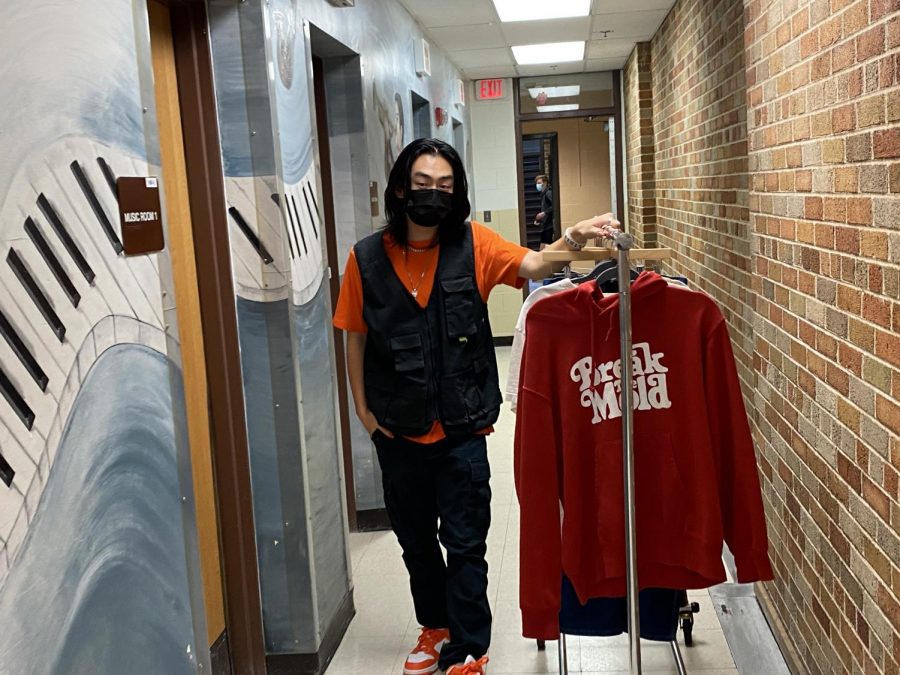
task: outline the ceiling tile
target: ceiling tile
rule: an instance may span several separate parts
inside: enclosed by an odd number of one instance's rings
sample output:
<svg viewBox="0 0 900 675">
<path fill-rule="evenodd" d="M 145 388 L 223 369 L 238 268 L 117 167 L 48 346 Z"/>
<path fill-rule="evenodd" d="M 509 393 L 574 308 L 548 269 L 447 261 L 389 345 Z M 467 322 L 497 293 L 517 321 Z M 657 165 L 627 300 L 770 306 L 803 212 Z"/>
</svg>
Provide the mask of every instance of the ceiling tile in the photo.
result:
<svg viewBox="0 0 900 675">
<path fill-rule="evenodd" d="M 593 17 L 592 30 L 596 38 L 601 31 L 613 31 L 609 34 L 609 38 L 631 38 L 643 41 L 651 39 L 660 25 L 668 14 L 667 10 L 654 10 L 656 11 L 597 15 Z"/>
<path fill-rule="evenodd" d="M 465 68 L 464 73 L 469 79 L 482 79 L 508 77 L 516 77 L 517 74 L 514 66 L 491 66 L 487 67 L 479 67 Z"/>
<path fill-rule="evenodd" d="M 450 52 L 449 56 L 461 69 L 476 67 L 501 66 L 512 66 L 513 62 L 509 48 L 499 48 L 497 49 L 480 49 Z"/>
<path fill-rule="evenodd" d="M 583 40 L 589 39 L 591 28 L 591 17 L 578 17 L 564 19 L 507 23 L 501 23 L 500 26 L 510 45 L 521 45 Z"/>
<path fill-rule="evenodd" d="M 593 14 L 600 14 L 621 13 L 656 10 L 666 10 L 667 12 L 675 5 L 675 0 L 600 0 L 594 3 Z"/>
<path fill-rule="evenodd" d="M 548 64 L 521 66 L 516 66 L 519 76 L 524 77 L 532 77 L 548 75 L 565 74 L 584 72 L 584 61 L 567 63 L 556 65 Z"/>
<path fill-rule="evenodd" d="M 603 59 L 589 59 L 586 63 L 585 72 L 598 72 L 622 69 L 627 61 L 627 57 L 625 58 Z"/>
<path fill-rule="evenodd" d="M 591 16 L 543 21 L 500 23 L 491 0 L 398 0 L 426 29 L 429 41 L 447 53 L 451 60 L 470 78 L 533 76 L 614 70 L 623 67 L 636 42 L 650 40 L 676 0 L 595 0 Z M 586 61 L 552 65 L 515 66 L 509 46 L 587 39 Z M 601 37 L 604 30 L 612 30 L 608 38 Z"/>
<path fill-rule="evenodd" d="M 610 39 L 592 40 L 588 46 L 587 59 L 602 59 L 622 57 L 628 57 L 633 50 L 635 45 L 634 40 Z"/>
<path fill-rule="evenodd" d="M 446 51 L 451 52 L 478 49 L 506 47 L 507 44 L 498 24 L 484 24 L 444 27 L 435 27 L 428 30 L 432 40 Z"/>
<path fill-rule="evenodd" d="M 425 28 L 447 26 L 466 25 L 495 22 L 499 20 L 492 2 L 488 0 L 453 0 L 451 9 L 450 3 L 433 0 L 399 0 Z"/>
</svg>

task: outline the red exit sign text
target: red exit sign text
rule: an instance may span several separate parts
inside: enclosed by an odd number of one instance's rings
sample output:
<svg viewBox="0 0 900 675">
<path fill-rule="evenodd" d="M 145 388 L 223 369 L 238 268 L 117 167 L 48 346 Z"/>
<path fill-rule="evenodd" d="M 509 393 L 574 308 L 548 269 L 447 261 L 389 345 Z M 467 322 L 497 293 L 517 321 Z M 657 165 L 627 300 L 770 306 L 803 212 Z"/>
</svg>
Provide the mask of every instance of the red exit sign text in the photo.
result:
<svg viewBox="0 0 900 675">
<path fill-rule="evenodd" d="M 504 98 L 504 79 L 486 79 L 476 81 L 476 95 L 479 100 L 492 100 Z"/>
</svg>

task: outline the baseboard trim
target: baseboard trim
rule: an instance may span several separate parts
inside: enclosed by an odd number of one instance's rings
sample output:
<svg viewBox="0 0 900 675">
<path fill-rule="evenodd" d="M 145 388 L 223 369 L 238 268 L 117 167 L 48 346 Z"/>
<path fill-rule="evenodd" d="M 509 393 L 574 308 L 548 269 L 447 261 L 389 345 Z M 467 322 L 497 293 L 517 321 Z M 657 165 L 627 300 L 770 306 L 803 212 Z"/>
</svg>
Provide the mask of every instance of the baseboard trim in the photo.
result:
<svg viewBox="0 0 900 675">
<path fill-rule="evenodd" d="M 355 607 L 352 590 L 349 591 L 332 621 L 328 631 L 326 632 L 319 650 L 321 658 L 321 668 L 320 672 L 324 672 L 333 659 L 355 614 Z"/>
<path fill-rule="evenodd" d="M 361 532 L 382 531 L 392 529 L 386 508 L 378 509 L 363 510 L 357 512 L 357 531 Z"/>
<path fill-rule="evenodd" d="M 513 342 L 513 336 L 495 336 L 493 339 L 494 347 L 507 347 L 512 346 Z"/>
<path fill-rule="evenodd" d="M 810 671 L 804 664 L 796 645 L 777 611 L 771 596 L 764 583 L 755 583 L 754 590 L 758 602 L 763 614 L 768 622 L 774 637 L 781 651 L 788 668 L 793 675 L 809 675 Z"/>
<path fill-rule="evenodd" d="M 319 651 L 313 654 L 277 654 L 267 655 L 266 659 L 267 675 L 322 675 L 331 662 L 355 614 L 355 607 L 351 590 L 342 602 L 324 635 Z"/>
<path fill-rule="evenodd" d="M 319 655 L 317 654 L 275 654 L 266 656 L 266 671 L 267 675 L 317 675 L 325 669 L 319 670 Z"/>
<path fill-rule="evenodd" d="M 222 634 L 219 636 L 210 648 L 210 655 L 212 675 L 232 675 L 233 671 L 232 667 L 231 658 L 227 635 L 227 630 L 223 630 Z"/>
</svg>

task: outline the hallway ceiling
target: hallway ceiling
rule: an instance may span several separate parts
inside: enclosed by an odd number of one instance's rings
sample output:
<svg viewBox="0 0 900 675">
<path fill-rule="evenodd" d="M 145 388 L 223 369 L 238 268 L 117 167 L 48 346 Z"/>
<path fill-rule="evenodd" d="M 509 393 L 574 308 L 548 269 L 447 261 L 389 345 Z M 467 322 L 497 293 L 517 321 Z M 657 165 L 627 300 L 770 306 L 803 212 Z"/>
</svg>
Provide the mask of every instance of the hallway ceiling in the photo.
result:
<svg viewBox="0 0 900 675">
<path fill-rule="evenodd" d="M 500 22 L 493 0 L 399 0 L 421 25 L 432 43 L 445 51 L 466 77 L 473 79 L 496 77 L 525 77 L 611 70 L 622 68 L 636 43 L 650 40 L 674 4 L 674 0 L 592 0 L 590 16 L 530 21 Z M 583 60 L 558 64 L 517 65 L 512 50 L 513 46 L 582 40 L 586 42 Z M 554 0 L 521 0 L 546 4 L 552 6 Z"/>
</svg>

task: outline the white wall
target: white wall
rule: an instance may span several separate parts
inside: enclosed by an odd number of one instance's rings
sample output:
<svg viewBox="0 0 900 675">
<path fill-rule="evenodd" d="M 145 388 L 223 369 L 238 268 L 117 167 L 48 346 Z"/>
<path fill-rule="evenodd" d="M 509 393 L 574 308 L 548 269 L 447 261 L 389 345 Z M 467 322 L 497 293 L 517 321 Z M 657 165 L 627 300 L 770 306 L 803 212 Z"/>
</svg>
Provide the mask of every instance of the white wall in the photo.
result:
<svg viewBox="0 0 900 675">
<path fill-rule="evenodd" d="M 468 100 L 471 111 L 473 150 L 473 172 L 471 189 L 474 200 L 474 219 L 483 223 L 485 210 L 491 211 L 491 223 L 484 223 L 512 242 L 520 243 L 519 217 L 518 170 L 516 160 L 516 138 L 512 79 L 505 79 L 506 98 L 492 101 L 479 101 L 475 99 L 473 83 L 469 83 Z M 522 292 L 505 286 L 494 289 L 489 301 L 489 309 L 493 332 L 496 337 L 513 335 L 516 321 L 522 304 Z"/>
</svg>

